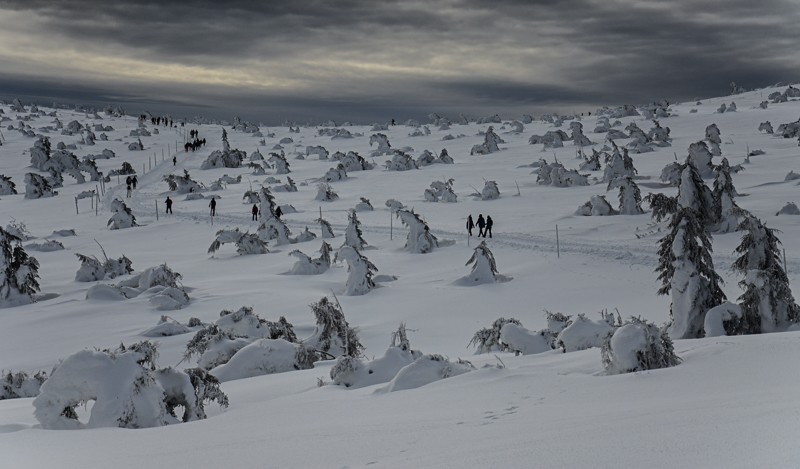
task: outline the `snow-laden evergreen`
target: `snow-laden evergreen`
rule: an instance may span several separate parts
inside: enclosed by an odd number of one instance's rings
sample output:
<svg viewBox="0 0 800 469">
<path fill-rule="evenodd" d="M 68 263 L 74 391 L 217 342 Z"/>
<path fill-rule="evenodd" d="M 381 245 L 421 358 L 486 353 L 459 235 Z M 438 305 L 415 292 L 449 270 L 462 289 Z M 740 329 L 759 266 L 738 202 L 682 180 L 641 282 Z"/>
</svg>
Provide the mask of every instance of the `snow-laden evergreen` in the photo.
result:
<svg viewBox="0 0 800 469">
<path fill-rule="evenodd" d="M 216 232 L 216 237 L 207 251 L 212 254 L 219 250 L 222 245 L 228 243 L 232 243 L 236 245 L 237 251 L 240 255 L 261 254 L 268 253 L 267 243 L 260 238 L 258 234 L 252 234 L 248 232 L 242 232 L 237 228 L 232 230 L 228 229 L 220 230 Z"/>
<path fill-rule="evenodd" d="M 454 181 L 452 178 L 446 181 L 435 181 L 430 184 L 430 188 L 426 189 L 423 194 L 426 201 L 433 202 L 440 202 L 453 203 L 457 202 L 457 197 L 452 186 Z"/>
<path fill-rule="evenodd" d="M 323 241 L 319 251 L 321 256 L 313 259 L 299 250 L 294 250 L 288 254 L 297 258 L 297 260 L 288 273 L 295 275 L 316 275 L 324 273 L 330 268 L 331 262 L 330 254 L 332 250 L 331 246 L 327 242 Z"/>
<path fill-rule="evenodd" d="M 626 373 L 670 367 L 680 363 L 680 358 L 675 354 L 672 341 L 665 330 L 660 330 L 656 325 L 632 316 L 629 321 L 614 330 L 613 334 L 607 335 L 602 346 L 602 361 L 607 373 L 611 374 Z"/>
<path fill-rule="evenodd" d="M 21 245 L 20 238 L 0 228 L 0 272 L 2 276 L 0 280 L 0 308 L 12 307 L 34 302 L 34 295 L 40 291 L 38 268 L 39 270 L 39 263 L 36 258 L 29 256 Z"/>
<path fill-rule="evenodd" d="M 114 230 L 130 228 L 138 225 L 136 221 L 136 218 L 131 209 L 120 199 L 114 199 L 111 203 L 110 207 L 113 214 L 106 224 L 110 230 Z"/>
<path fill-rule="evenodd" d="M 619 213 L 625 215 L 638 215 L 644 212 L 641 206 L 642 200 L 641 192 L 638 186 L 630 176 L 623 176 L 610 181 L 607 187 L 607 191 L 619 187 Z"/>
<path fill-rule="evenodd" d="M 484 135 L 484 141 L 482 144 L 474 145 L 470 151 L 470 155 L 476 155 L 474 154 L 484 155 L 500 151 L 499 144 L 501 143 L 505 143 L 503 139 L 498 136 L 495 132 L 493 126 L 489 126 Z"/>
<path fill-rule="evenodd" d="M 9 371 L 0 376 L 0 400 L 36 397 L 39 394 L 41 385 L 47 380 L 47 372 L 41 371 L 31 375 L 23 371 L 17 372 Z"/>
<path fill-rule="evenodd" d="M 723 158 L 719 166 L 715 167 L 715 178 L 713 186 L 713 213 L 716 223 L 715 232 L 720 233 L 729 233 L 737 230 L 742 209 L 739 208 L 734 199 L 738 194 L 733 184 L 730 167 L 727 158 Z"/>
<path fill-rule="evenodd" d="M 632 178 L 636 176 L 637 172 L 633 163 L 633 159 L 629 156 L 627 148 L 623 148 L 622 153 L 616 145 L 614 145 L 612 154 L 606 157 L 606 167 L 605 167 L 602 181 L 605 183 L 610 183 L 616 179 L 622 177 L 627 177 Z"/>
<path fill-rule="evenodd" d="M 190 175 L 185 168 L 182 175 L 171 174 L 164 176 L 163 180 L 167 183 L 170 191 L 177 192 L 178 194 L 193 193 L 197 193 L 203 190 L 204 186 L 200 183 L 192 179 Z"/>
<path fill-rule="evenodd" d="M 409 230 L 404 247 L 406 251 L 414 253 L 429 253 L 439 246 L 437 237 L 431 233 L 427 224 L 412 210 L 398 210 L 395 214 Z"/>
<path fill-rule="evenodd" d="M 498 273 L 496 262 L 493 254 L 483 240 L 479 245 L 475 247 L 472 255 L 465 265 L 472 265 L 470 274 L 457 280 L 455 284 L 466 286 L 472 286 L 490 283 L 505 282 L 513 278 Z"/>
<path fill-rule="evenodd" d="M 310 306 L 316 320 L 316 327 L 312 335 L 303 342 L 313 349 L 335 357 L 343 356 L 357 358 L 361 356 L 364 348 L 360 341 L 357 328 L 350 326 L 338 301 L 332 302 L 326 295 Z"/>
<path fill-rule="evenodd" d="M 782 261 L 780 247 L 781 243 L 776 234 L 776 230 L 767 227 L 756 217 L 749 215 L 742 220 L 739 230 L 744 232 L 741 243 L 735 250 L 739 256 L 731 267 L 745 277 L 738 283 L 745 291 L 739 298 L 742 311 L 741 323 L 738 329 L 740 333 L 753 333 L 783 331 L 793 324 L 800 322 L 800 306 L 795 302 Z"/>
<path fill-rule="evenodd" d="M 360 250 L 369 244 L 363 239 L 363 234 L 360 221 L 359 221 L 355 210 L 350 210 L 347 215 L 348 219 L 348 224 L 345 230 L 343 246 L 349 246 L 359 250 Z"/>
<path fill-rule="evenodd" d="M 337 252 L 333 262 L 338 262 L 340 259 L 346 261 L 348 265 L 348 275 L 345 286 L 344 294 L 348 296 L 355 296 L 364 295 L 376 287 L 376 285 L 373 279 L 374 273 L 379 269 L 356 249 L 347 245 L 343 245 Z"/>
<path fill-rule="evenodd" d="M 26 186 L 25 199 L 35 199 L 51 197 L 58 195 L 58 193 L 47 179 L 35 173 L 26 173 L 24 180 Z"/>
<path fill-rule="evenodd" d="M 105 260 L 102 262 L 93 256 L 87 256 L 79 253 L 75 253 L 82 264 L 75 275 L 75 280 L 79 282 L 90 282 L 99 280 L 112 279 L 122 275 L 126 275 L 133 272 L 132 261 L 124 255 L 116 259 L 111 259 L 104 256 Z"/>
</svg>

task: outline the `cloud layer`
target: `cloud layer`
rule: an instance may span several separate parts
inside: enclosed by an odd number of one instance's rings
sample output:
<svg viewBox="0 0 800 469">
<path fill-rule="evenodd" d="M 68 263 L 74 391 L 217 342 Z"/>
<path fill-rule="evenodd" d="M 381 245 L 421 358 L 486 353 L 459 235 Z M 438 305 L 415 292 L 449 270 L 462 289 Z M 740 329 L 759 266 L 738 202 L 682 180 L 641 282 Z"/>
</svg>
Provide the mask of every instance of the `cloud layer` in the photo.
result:
<svg viewBox="0 0 800 469">
<path fill-rule="evenodd" d="M 725 93 L 731 80 L 746 88 L 797 79 L 800 51 L 796 44 L 800 11 L 792 0 L 686 0 L 673 2 L 618 0 L 511 0 L 371 1 L 195 0 L 178 2 L 141 0 L 99 1 L 15 0 L 0 2 L 0 94 L 107 103 L 112 97 L 125 104 L 163 110 L 178 106 L 183 111 L 230 118 L 235 111 L 250 119 L 271 122 L 335 119 L 365 121 L 424 116 L 427 112 L 485 114 L 501 111 L 539 113 L 551 110 L 588 110 L 602 104 L 638 103 L 662 98 L 681 99 Z"/>
</svg>

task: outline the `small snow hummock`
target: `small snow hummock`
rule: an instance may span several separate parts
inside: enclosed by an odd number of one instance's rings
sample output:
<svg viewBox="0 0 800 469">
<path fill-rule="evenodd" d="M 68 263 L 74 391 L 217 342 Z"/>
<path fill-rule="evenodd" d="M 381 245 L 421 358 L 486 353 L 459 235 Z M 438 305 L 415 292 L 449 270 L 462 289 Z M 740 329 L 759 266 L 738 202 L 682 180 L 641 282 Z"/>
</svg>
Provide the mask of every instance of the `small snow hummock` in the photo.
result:
<svg viewBox="0 0 800 469">
<path fill-rule="evenodd" d="M 604 339 L 601 352 L 603 364 L 609 374 L 625 373 L 676 366 L 681 359 L 675 354 L 672 341 L 666 330 L 661 330 L 653 324 L 637 318 L 632 318 L 628 321 L 614 330 L 613 334 L 608 334 Z"/>
</svg>

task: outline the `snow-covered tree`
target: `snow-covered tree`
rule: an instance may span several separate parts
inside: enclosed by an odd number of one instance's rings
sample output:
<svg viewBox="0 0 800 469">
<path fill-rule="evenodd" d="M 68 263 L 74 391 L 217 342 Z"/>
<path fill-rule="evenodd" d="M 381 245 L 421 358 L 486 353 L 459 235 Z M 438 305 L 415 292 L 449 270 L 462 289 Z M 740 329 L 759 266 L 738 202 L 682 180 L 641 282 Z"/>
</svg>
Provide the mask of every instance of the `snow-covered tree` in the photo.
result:
<svg viewBox="0 0 800 469">
<path fill-rule="evenodd" d="M 335 236 L 333 232 L 332 228 L 329 222 L 323 218 L 319 218 L 314 221 L 320 224 L 321 233 L 321 237 L 324 239 L 334 238 Z"/>
<path fill-rule="evenodd" d="M 11 179 L 10 177 L 0 174 L 0 195 L 8 195 L 17 194 L 16 187 L 15 183 Z"/>
<path fill-rule="evenodd" d="M 248 232 L 242 232 L 237 228 L 233 230 L 225 229 L 217 231 L 215 240 L 208 249 L 208 253 L 213 253 L 219 250 L 222 244 L 233 243 L 237 246 L 237 251 L 240 255 L 259 254 L 263 254 L 268 253 L 267 243 L 260 238 L 257 234 L 251 234 Z"/>
<path fill-rule="evenodd" d="M 100 280 L 117 278 L 115 277 L 129 274 L 133 272 L 132 261 L 124 255 L 117 259 L 110 259 L 106 257 L 104 262 L 99 261 L 96 257 L 76 253 L 76 255 L 81 262 L 81 266 L 76 273 L 75 280 L 79 282 L 90 282 Z"/>
<path fill-rule="evenodd" d="M 306 146 L 306 156 L 317 155 L 319 160 L 324 160 L 328 159 L 329 151 L 322 146 Z"/>
<path fill-rule="evenodd" d="M 492 180 L 486 180 L 484 186 L 481 192 L 481 200 L 492 200 L 500 198 L 500 192 L 498 186 L 496 182 Z"/>
<path fill-rule="evenodd" d="M 605 216 L 618 215 L 618 212 L 614 209 L 603 195 L 592 195 L 589 201 L 578 207 L 575 213 L 576 215 L 587 216 Z"/>
<path fill-rule="evenodd" d="M 192 179 L 188 171 L 184 169 L 184 175 L 180 175 L 170 174 L 162 178 L 168 184 L 170 191 L 174 191 L 180 194 L 191 193 L 197 193 L 203 190 L 204 186 L 200 183 Z"/>
<path fill-rule="evenodd" d="M 442 202 L 453 203 L 457 202 L 457 196 L 454 192 L 452 186 L 454 181 L 452 178 L 445 181 L 435 181 L 430 184 L 430 188 L 424 191 L 424 196 L 427 201 L 434 202 Z"/>
<path fill-rule="evenodd" d="M 409 231 L 404 248 L 408 251 L 414 253 L 427 253 L 431 252 L 438 247 L 438 239 L 431 233 L 427 224 L 412 210 L 397 210 L 396 215 L 405 226 L 409 227 Z"/>
<path fill-rule="evenodd" d="M 8 371 L 4 375 L 0 375 L 0 400 L 35 397 L 39 394 L 41 385 L 47 380 L 47 373 L 43 371 L 39 371 L 32 376 L 23 371 L 16 372 Z"/>
<path fill-rule="evenodd" d="M 641 206 L 642 200 L 640 189 L 630 176 L 623 176 L 610 181 L 607 187 L 607 191 L 619 187 L 619 213 L 626 215 L 635 215 L 642 214 L 643 210 Z"/>
<path fill-rule="evenodd" d="M 715 123 L 713 123 L 705 128 L 705 139 L 712 143 L 721 144 L 722 142 L 720 134 L 720 131 L 718 127 Z"/>
<path fill-rule="evenodd" d="M 571 139 L 576 146 L 591 146 L 592 142 L 587 138 L 583 132 L 583 126 L 579 121 L 574 121 L 570 123 L 570 128 L 572 132 L 572 136 Z"/>
<path fill-rule="evenodd" d="M 316 328 L 314 334 L 304 342 L 315 349 L 337 357 L 342 355 L 355 358 L 362 355 L 364 348 L 358 336 L 358 330 L 349 325 L 339 304 L 330 301 L 327 296 L 322 298 L 317 302 L 310 305 L 316 320 Z"/>
<path fill-rule="evenodd" d="M 607 373 L 612 374 L 627 373 L 675 366 L 680 363 L 680 358 L 675 354 L 672 341 L 665 329 L 661 330 L 655 325 L 639 318 L 632 317 L 629 321 L 614 330 L 613 334 L 608 334 L 603 343 L 601 351 L 602 362 Z"/>
<path fill-rule="evenodd" d="M 322 179 L 323 181 L 328 182 L 335 182 L 344 180 L 348 178 L 346 169 L 341 168 L 330 168 L 325 174 Z"/>
<path fill-rule="evenodd" d="M 0 307 L 11 307 L 35 302 L 34 295 L 41 289 L 38 282 L 39 276 L 38 272 L 39 264 L 35 258 L 28 255 L 22 246 L 18 237 L 0 228 L 0 270 L 1 275 L 0 280 Z"/>
<path fill-rule="evenodd" d="M 470 152 L 471 155 L 478 154 L 487 154 L 500 151 L 499 144 L 501 143 L 505 143 L 495 132 L 493 126 L 489 126 L 484 136 L 484 142 L 481 144 L 473 146 Z"/>
<path fill-rule="evenodd" d="M 107 224 L 110 230 L 114 230 L 128 228 L 139 225 L 136 222 L 136 218 L 131 209 L 120 199 L 114 199 L 111 203 L 111 207 L 112 215 Z"/>
<path fill-rule="evenodd" d="M 759 219 L 751 215 L 744 218 L 739 227 L 744 233 L 741 243 L 735 250 L 739 256 L 734 262 L 731 268 L 745 276 L 738 284 L 745 290 L 739 299 L 742 311 L 741 323 L 738 329 L 740 333 L 754 333 L 782 331 L 792 324 L 800 322 L 800 308 L 795 301 L 789 286 L 789 281 L 781 259 L 780 248 L 781 243 L 776 234 L 777 230 L 766 227 Z"/>
<path fill-rule="evenodd" d="M 287 174 L 291 172 L 289 166 L 290 166 L 283 152 L 279 153 L 270 153 L 270 157 L 267 161 L 272 164 L 273 164 L 276 170 L 276 174 Z"/>
<path fill-rule="evenodd" d="M 689 148 L 689 155 L 688 160 L 691 161 L 701 177 L 702 178 L 709 178 L 713 176 L 713 171 L 714 167 L 712 163 L 712 158 L 713 156 L 705 142 L 700 141 L 691 144 Z"/>
<path fill-rule="evenodd" d="M 392 160 L 386 160 L 385 165 L 386 169 L 390 171 L 406 171 L 414 169 L 418 169 L 416 163 L 412 157 L 406 153 L 400 150 L 395 150 L 393 155 Z"/>
<path fill-rule="evenodd" d="M 52 197 L 58 194 L 58 193 L 47 179 L 35 173 L 26 173 L 24 180 L 26 185 L 25 199 L 35 199 L 48 197 Z"/>
<path fill-rule="evenodd" d="M 373 156 L 388 155 L 392 153 L 392 149 L 387 136 L 382 133 L 378 133 L 371 136 L 370 135 L 369 144 L 371 148 L 375 144 L 377 145 L 377 149 L 372 151 L 371 154 Z"/>
<path fill-rule="evenodd" d="M 605 312 L 601 312 L 601 318 L 596 320 L 588 318 L 585 314 L 579 314 L 572 318 L 570 323 L 559 332 L 555 340 L 556 346 L 566 352 L 578 351 L 601 346 L 605 337 L 614 330 L 615 324 L 614 315 Z"/>
<path fill-rule="evenodd" d="M 758 131 L 761 132 L 763 131 L 769 134 L 773 134 L 774 130 L 770 121 L 766 121 L 759 124 Z"/>
<path fill-rule="evenodd" d="M 669 330 L 670 336 L 677 339 L 702 337 L 705 314 L 709 309 L 722 303 L 726 298 L 720 287 L 722 280 L 714 269 L 711 253 L 711 241 L 707 227 L 698 211 L 691 207 L 679 204 L 677 212 L 672 215 L 669 228 L 670 232 L 659 241 L 659 261 L 657 269 L 661 286 L 658 291 L 659 295 L 671 294 L 671 306 L 670 316 L 672 321 Z"/>
<path fill-rule="evenodd" d="M 328 202 L 336 200 L 340 197 L 338 195 L 329 184 L 321 183 L 316 186 L 318 190 L 316 195 L 315 200 Z"/>
<path fill-rule="evenodd" d="M 201 165 L 200 169 L 204 170 L 218 168 L 240 168 L 247 157 L 246 152 L 236 149 L 232 150 L 228 149 L 223 151 L 215 150 L 211 153 Z"/>
<path fill-rule="evenodd" d="M 313 259 L 299 250 L 294 250 L 288 254 L 297 258 L 297 260 L 290 270 L 288 274 L 299 275 L 315 275 L 324 273 L 330 268 L 331 260 L 330 255 L 332 248 L 327 242 L 323 241 L 320 250 L 320 257 Z"/>
<path fill-rule="evenodd" d="M 691 208 L 695 211 L 701 222 L 706 225 L 712 225 L 715 223 L 714 208 L 714 200 L 713 193 L 704 182 L 690 155 L 687 159 L 683 167 L 678 188 L 677 203 L 679 207 Z"/>
<path fill-rule="evenodd" d="M 348 263 L 348 277 L 346 282 L 344 295 L 355 296 L 366 294 L 377 286 L 373 280 L 374 273 L 379 269 L 356 249 L 350 246 L 344 245 L 338 251 L 333 262 L 337 262 L 340 258 Z"/>
<path fill-rule="evenodd" d="M 500 336 L 502 328 L 507 324 L 512 324 L 521 326 L 521 322 L 517 319 L 500 317 L 494 321 L 491 327 L 482 329 L 476 332 L 471 339 L 467 346 L 477 346 L 476 354 L 487 353 L 498 351 L 502 352 L 509 351 L 508 345 L 500 341 Z"/>
<path fill-rule="evenodd" d="M 365 211 L 372 211 L 375 209 L 374 208 L 368 199 L 364 197 L 360 197 L 360 202 L 356 204 L 354 210 L 358 212 Z"/>
<path fill-rule="evenodd" d="M 345 237 L 343 246 L 350 246 L 359 250 L 363 249 L 368 243 L 363 238 L 363 234 L 361 228 L 361 224 L 354 209 L 348 212 L 348 224 L 345 230 Z"/>
<path fill-rule="evenodd" d="M 622 177 L 635 177 L 638 171 L 634 168 L 633 159 L 629 156 L 627 148 L 623 148 L 622 153 L 616 145 L 614 145 L 612 154 L 606 158 L 606 164 L 602 181 L 605 183 L 610 183 L 616 179 Z"/>
<path fill-rule="evenodd" d="M 734 201 L 734 197 L 738 195 L 733 183 L 731 176 L 731 170 L 727 158 L 723 158 L 720 165 L 715 168 L 716 175 L 713 187 L 713 204 L 714 218 L 717 223 L 715 231 L 719 233 L 726 233 L 736 231 L 739 221 L 738 221 L 741 210 Z"/>
<path fill-rule="evenodd" d="M 274 240 L 276 245 L 284 245 L 296 242 L 291 236 L 290 230 L 284 221 L 274 215 L 262 216 L 262 221 L 257 230 L 257 236 L 264 241 Z"/>
<path fill-rule="evenodd" d="M 592 155 L 588 157 L 584 156 L 584 161 L 579 167 L 579 171 L 596 171 L 601 169 L 600 157 L 603 155 L 592 148 Z"/>
<path fill-rule="evenodd" d="M 493 254 L 486 245 L 486 241 L 482 241 L 474 250 L 472 255 L 465 265 L 472 265 L 470 274 L 458 280 L 458 284 L 466 286 L 471 286 L 489 283 L 503 282 L 511 280 L 511 277 L 506 277 L 498 272 Z"/>
<path fill-rule="evenodd" d="M 338 170 L 344 170 L 345 172 L 352 171 L 362 171 L 374 169 L 374 165 L 366 160 L 360 155 L 357 153 L 352 151 L 348 151 L 347 154 L 340 158 L 337 167 Z"/>
</svg>

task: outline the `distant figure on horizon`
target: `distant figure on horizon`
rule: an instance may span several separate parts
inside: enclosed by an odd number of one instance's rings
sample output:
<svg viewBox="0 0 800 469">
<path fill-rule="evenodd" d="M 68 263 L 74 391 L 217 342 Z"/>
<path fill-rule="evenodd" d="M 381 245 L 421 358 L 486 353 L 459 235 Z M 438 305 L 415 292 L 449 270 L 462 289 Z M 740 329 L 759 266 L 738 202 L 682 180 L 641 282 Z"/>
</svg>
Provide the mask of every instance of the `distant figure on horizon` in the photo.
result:
<svg viewBox="0 0 800 469">
<path fill-rule="evenodd" d="M 394 117 L 391 121 L 391 125 L 393 126 L 397 124 L 396 123 Z"/>
</svg>

